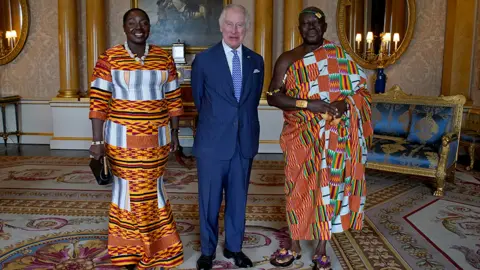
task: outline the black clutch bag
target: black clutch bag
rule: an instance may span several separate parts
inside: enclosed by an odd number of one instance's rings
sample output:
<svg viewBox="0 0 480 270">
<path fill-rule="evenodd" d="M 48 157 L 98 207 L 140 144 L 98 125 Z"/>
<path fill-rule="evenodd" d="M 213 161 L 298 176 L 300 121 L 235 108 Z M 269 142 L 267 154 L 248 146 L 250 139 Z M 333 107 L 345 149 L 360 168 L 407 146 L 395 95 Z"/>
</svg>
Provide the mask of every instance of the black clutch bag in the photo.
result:
<svg viewBox="0 0 480 270">
<path fill-rule="evenodd" d="M 91 158 L 90 163 L 89 165 L 95 177 L 98 184 L 101 185 L 107 185 L 113 182 L 113 175 L 110 170 L 107 163 L 107 157 L 105 156 L 103 157 L 102 157 L 98 160 Z"/>
</svg>

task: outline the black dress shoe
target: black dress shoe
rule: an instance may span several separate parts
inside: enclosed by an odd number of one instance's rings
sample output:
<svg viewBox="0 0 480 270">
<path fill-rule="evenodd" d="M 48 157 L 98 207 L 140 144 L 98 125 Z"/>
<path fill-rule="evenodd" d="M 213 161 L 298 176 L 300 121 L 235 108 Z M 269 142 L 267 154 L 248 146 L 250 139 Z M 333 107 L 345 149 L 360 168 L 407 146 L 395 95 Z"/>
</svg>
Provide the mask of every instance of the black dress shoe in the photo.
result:
<svg viewBox="0 0 480 270">
<path fill-rule="evenodd" d="M 252 262 L 242 251 L 238 252 L 232 252 L 227 249 L 224 249 L 224 257 L 228 259 L 229 259 L 233 258 L 236 266 L 243 268 L 253 267 L 253 263 Z"/>
<path fill-rule="evenodd" d="M 215 258 L 215 254 L 211 256 L 201 255 L 200 257 L 197 261 L 197 265 L 196 263 L 197 270 L 209 270 L 213 268 L 213 261 Z"/>
</svg>

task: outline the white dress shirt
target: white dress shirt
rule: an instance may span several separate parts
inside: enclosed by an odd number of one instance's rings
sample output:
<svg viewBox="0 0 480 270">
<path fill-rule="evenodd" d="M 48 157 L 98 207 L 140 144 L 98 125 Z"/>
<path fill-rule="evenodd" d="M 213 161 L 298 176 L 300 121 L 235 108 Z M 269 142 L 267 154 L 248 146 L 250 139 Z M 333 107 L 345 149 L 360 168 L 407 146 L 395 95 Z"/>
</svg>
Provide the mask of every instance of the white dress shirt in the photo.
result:
<svg viewBox="0 0 480 270">
<path fill-rule="evenodd" d="M 232 73 L 232 67 L 233 57 L 234 55 L 232 51 L 233 49 L 226 44 L 222 38 L 222 43 L 226 56 L 229 68 L 230 69 L 230 73 Z M 242 43 L 236 50 L 240 60 L 240 65 L 242 73 L 243 73 L 242 64 L 243 59 L 242 58 Z"/>
</svg>

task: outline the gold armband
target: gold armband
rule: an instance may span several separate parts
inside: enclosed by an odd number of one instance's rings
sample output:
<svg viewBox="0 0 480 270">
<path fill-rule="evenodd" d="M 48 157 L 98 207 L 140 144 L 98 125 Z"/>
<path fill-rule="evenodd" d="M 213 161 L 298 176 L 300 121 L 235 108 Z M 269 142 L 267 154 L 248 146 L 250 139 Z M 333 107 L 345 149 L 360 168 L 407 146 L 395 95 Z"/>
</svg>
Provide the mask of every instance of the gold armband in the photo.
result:
<svg viewBox="0 0 480 270">
<path fill-rule="evenodd" d="M 280 89 L 274 89 L 270 91 L 267 91 L 267 95 L 270 95 L 271 96 L 275 94 L 280 92 Z"/>
<path fill-rule="evenodd" d="M 309 101 L 303 100 L 297 100 L 296 103 L 295 107 L 296 106 L 297 108 L 301 108 L 303 109 L 307 108 L 308 102 Z"/>
</svg>

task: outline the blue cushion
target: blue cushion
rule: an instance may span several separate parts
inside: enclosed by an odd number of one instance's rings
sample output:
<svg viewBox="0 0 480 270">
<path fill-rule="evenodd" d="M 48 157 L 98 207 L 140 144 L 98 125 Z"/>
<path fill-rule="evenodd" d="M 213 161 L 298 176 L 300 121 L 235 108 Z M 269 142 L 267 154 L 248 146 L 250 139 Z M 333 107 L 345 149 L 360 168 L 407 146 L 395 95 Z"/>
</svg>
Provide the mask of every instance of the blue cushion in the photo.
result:
<svg viewBox="0 0 480 270">
<path fill-rule="evenodd" d="M 480 134 L 479 134 L 475 131 L 466 130 L 461 132 L 460 140 L 464 142 L 475 143 L 480 143 Z"/>
<path fill-rule="evenodd" d="M 458 140 L 454 140 L 456 141 L 452 141 L 449 146 L 449 150 L 447 160 L 447 166 L 446 168 L 448 169 L 453 165 L 456 163 L 457 159 L 458 144 Z"/>
<path fill-rule="evenodd" d="M 373 140 L 372 147 L 369 152 L 367 161 L 370 162 L 381 163 L 411 167 L 424 168 L 437 169 L 439 158 L 438 149 L 432 146 L 426 145 L 416 144 L 405 142 L 398 142 L 391 140 L 374 138 Z"/>
<path fill-rule="evenodd" d="M 408 133 L 410 121 L 410 109 L 411 105 L 407 104 L 378 103 L 374 103 L 372 107 L 372 122 L 374 126 L 374 134 L 392 136 L 402 137 L 406 137 Z"/>
<path fill-rule="evenodd" d="M 441 141 L 442 136 L 451 131 L 452 107 L 438 107 L 432 106 L 416 105 L 412 113 L 412 121 L 407 141 L 412 143 L 432 145 L 438 145 Z"/>
</svg>

